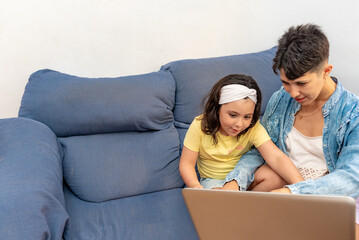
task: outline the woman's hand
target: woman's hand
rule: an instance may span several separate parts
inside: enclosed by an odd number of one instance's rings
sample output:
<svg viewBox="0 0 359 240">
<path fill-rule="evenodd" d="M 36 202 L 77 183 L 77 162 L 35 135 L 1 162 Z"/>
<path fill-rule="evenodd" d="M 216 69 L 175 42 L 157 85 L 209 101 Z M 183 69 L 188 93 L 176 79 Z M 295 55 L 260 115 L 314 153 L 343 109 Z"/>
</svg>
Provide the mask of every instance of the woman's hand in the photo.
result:
<svg viewBox="0 0 359 240">
<path fill-rule="evenodd" d="M 271 192 L 276 193 L 284 193 L 291 194 L 292 193 L 290 189 L 286 187 L 278 189 L 276 189 L 271 191 Z"/>
<path fill-rule="evenodd" d="M 235 191 L 239 191 L 239 186 L 236 180 L 231 180 L 233 181 L 227 182 L 226 185 L 225 183 L 221 189 L 222 190 L 228 190 Z"/>
</svg>

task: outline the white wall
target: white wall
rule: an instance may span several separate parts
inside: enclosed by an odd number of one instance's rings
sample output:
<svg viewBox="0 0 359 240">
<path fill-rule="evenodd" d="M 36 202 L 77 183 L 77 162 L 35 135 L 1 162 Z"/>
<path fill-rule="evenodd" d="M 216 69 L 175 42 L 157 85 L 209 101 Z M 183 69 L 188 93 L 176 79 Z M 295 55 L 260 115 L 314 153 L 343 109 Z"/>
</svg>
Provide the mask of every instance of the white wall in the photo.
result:
<svg viewBox="0 0 359 240">
<path fill-rule="evenodd" d="M 298 1 L 270 0 L 116 0 L 0 0 L 0 118 L 15 117 L 17 114 L 24 88 L 30 74 L 39 69 L 48 68 L 74 75 L 92 77 L 111 77 L 145 73 L 159 70 L 160 66 L 170 61 L 188 58 L 199 58 L 237 54 L 263 50 L 274 46 L 279 36 L 290 26 L 309 22 L 321 25 L 331 43 L 331 62 L 334 66 L 333 75 L 337 76 L 346 88 L 359 94 L 359 71 L 354 70 L 359 66 L 359 0 L 326 1 L 304 0 Z"/>
</svg>

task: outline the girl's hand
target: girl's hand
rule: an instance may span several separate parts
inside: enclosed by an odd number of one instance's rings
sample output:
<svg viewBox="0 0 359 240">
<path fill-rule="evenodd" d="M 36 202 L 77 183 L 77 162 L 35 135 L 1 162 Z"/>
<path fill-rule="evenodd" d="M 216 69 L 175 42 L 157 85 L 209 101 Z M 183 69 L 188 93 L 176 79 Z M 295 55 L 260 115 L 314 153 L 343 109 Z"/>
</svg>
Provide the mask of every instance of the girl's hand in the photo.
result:
<svg viewBox="0 0 359 240">
<path fill-rule="evenodd" d="M 182 152 L 182 153 L 179 164 L 179 171 L 182 178 L 186 186 L 190 188 L 204 188 L 200 184 L 198 180 L 197 175 L 195 168 L 196 163 L 198 156 L 198 152 L 193 151 L 184 146 Z"/>
<path fill-rule="evenodd" d="M 200 184 L 196 184 L 196 185 L 189 187 L 192 188 L 203 189 L 204 187 Z"/>
<path fill-rule="evenodd" d="M 271 140 L 269 140 L 261 145 L 257 148 L 260 153 L 269 166 L 271 168 L 281 177 L 289 184 L 294 184 L 299 182 L 304 181 L 304 179 L 294 164 L 289 158 L 289 157 L 282 152 Z"/>
</svg>

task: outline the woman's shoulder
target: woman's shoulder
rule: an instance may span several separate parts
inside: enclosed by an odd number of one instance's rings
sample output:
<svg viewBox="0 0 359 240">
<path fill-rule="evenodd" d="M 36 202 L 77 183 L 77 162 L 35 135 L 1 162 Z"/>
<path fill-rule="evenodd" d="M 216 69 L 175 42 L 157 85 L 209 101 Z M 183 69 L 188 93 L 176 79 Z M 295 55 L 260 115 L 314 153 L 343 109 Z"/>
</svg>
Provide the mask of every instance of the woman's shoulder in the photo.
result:
<svg viewBox="0 0 359 240">
<path fill-rule="evenodd" d="M 347 90 L 338 82 L 337 88 L 330 100 L 326 104 L 323 109 L 323 115 L 326 116 L 329 114 L 330 118 L 335 120 L 331 121 L 334 127 L 336 125 L 338 129 L 338 134 L 339 132 L 343 133 L 349 130 L 350 131 L 354 129 L 359 129 L 359 97 L 355 94 Z"/>
<path fill-rule="evenodd" d="M 274 100 L 278 100 L 283 98 L 290 97 L 285 90 L 283 86 L 282 85 L 279 89 L 272 94 L 271 98 L 272 102 Z"/>
<path fill-rule="evenodd" d="M 343 94 L 341 94 L 341 96 L 345 95 L 346 100 L 342 100 L 342 102 L 348 105 L 351 105 L 357 107 L 359 106 L 359 96 L 343 88 Z"/>
<path fill-rule="evenodd" d="M 338 82 L 337 88 L 338 88 L 333 95 L 335 95 L 329 100 L 333 100 L 328 104 L 328 111 L 331 108 L 337 109 L 334 112 L 338 117 L 341 116 L 345 118 L 350 118 L 359 117 L 359 96 L 347 90 L 339 83 Z"/>
<path fill-rule="evenodd" d="M 343 120 L 348 121 L 355 120 L 359 122 L 359 97 L 351 92 L 347 92 L 341 96 L 340 104 L 338 104 L 337 109 L 340 110 L 333 113 L 337 115 L 338 116 L 342 116 Z"/>
<path fill-rule="evenodd" d="M 288 110 L 288 108 L 295 107 L 293 104 L 293 100 L 290 96 L 284 89 L 282 86 L 279 90 L 273 93 L 266 107 L 265 114 L 267 117 L 272 115 L 277 116 L 278 114 L 282 114 Z"/>
</svg>

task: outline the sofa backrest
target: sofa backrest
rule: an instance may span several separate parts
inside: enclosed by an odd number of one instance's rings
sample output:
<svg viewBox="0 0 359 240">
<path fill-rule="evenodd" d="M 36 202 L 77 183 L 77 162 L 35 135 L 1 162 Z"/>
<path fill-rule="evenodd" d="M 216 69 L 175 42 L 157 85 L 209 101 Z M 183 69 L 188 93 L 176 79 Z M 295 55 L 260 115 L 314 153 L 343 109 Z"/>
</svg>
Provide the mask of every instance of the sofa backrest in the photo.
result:
<svg viewBox="0 0 359 240">
<path fill-rule="evenodd" d="M 184 186 L 178 170 L 180 151 L 185 134 L 194 117 L 202 112 L 201 101 L 218 80 L 229 74 L 238 73 L 250 75 L 258 82 L 263 94 L 262 113 L 273 92 L 279 89 L 281 83 L 278 76 L 271 71 L 272 59 L 277 49 L 273 48 L 262 52 L 222 57 L 174 61 L 163 66 L 160 71 L 141 75 L 113 78 L 86 78 L 74 76 L 47 69 L 38 71 L 31 75 L 22 99 L 19 116 L 33 119 L 48 125 L 58 138 L 63 150 L 63 173 L 65 182 L 74 194 L 86 201 L 97 202 Z"/>
<path fill-rule="evenodd" d="M 229 74 L 243 74 L 252 76 L 257 81 L 262 93 L 262 103 L 261 114 L 263 114 L 268 101 L 273 93 L 280 88 L 281 84 L 280 77 L 272 72 L 272 60 L 276 51 L 276 47 L 264 51 L 253 53 L 221 57 L 208 58 L 204 59 L 192 59 L 176 61 L 164 65 L 161 69 L 165 71 L 169 71 L 173 76 L 176 82 L 176 98 L 174 112 L 175 125 L 180 133 L 181 143 L 183 143 L 183 139 L 188 128 L 194 117 L 202 113 L 203 109 L 202 102 L 203 98 L 208 94 L 214 84 L 220 79 Z"/>
<path fill-rule="evenodd" d="M 140 131 L 150 131 L 166 129 L 173 123 L 172 109 L 174 104 L 175 84 L 171 75 L 167 72 L 156 72 L 147 74 L 114 78 L 87 78 L 74 76 L 47 69 L 43 69 L 32 74 L 26 87 L 19 112 L 19 116 L 31 118 L 44 123 L 51 128 L 58 137 L 65 137 L 77 135 L 84 135 L 106 133 Z"/>
<path fill-rule="evenodd" d="M 99 202 L 129 196 L 184 186 L 178 171 L 179 149 L 179 137 L 173 123 L 173 112 L 175 93 L 175 83 L 171 74 L 165 71 L 133 76 L 114 78 L 82 78 L 50 70 L 41 70 L 32 74 L 26 87 L 18 116 L 35 119 L 49 126 L 57 136 L 62 146 L 63 152 L 63 168 L 65 182 L 76 196 L 86 201 Z"/>
</svg>

